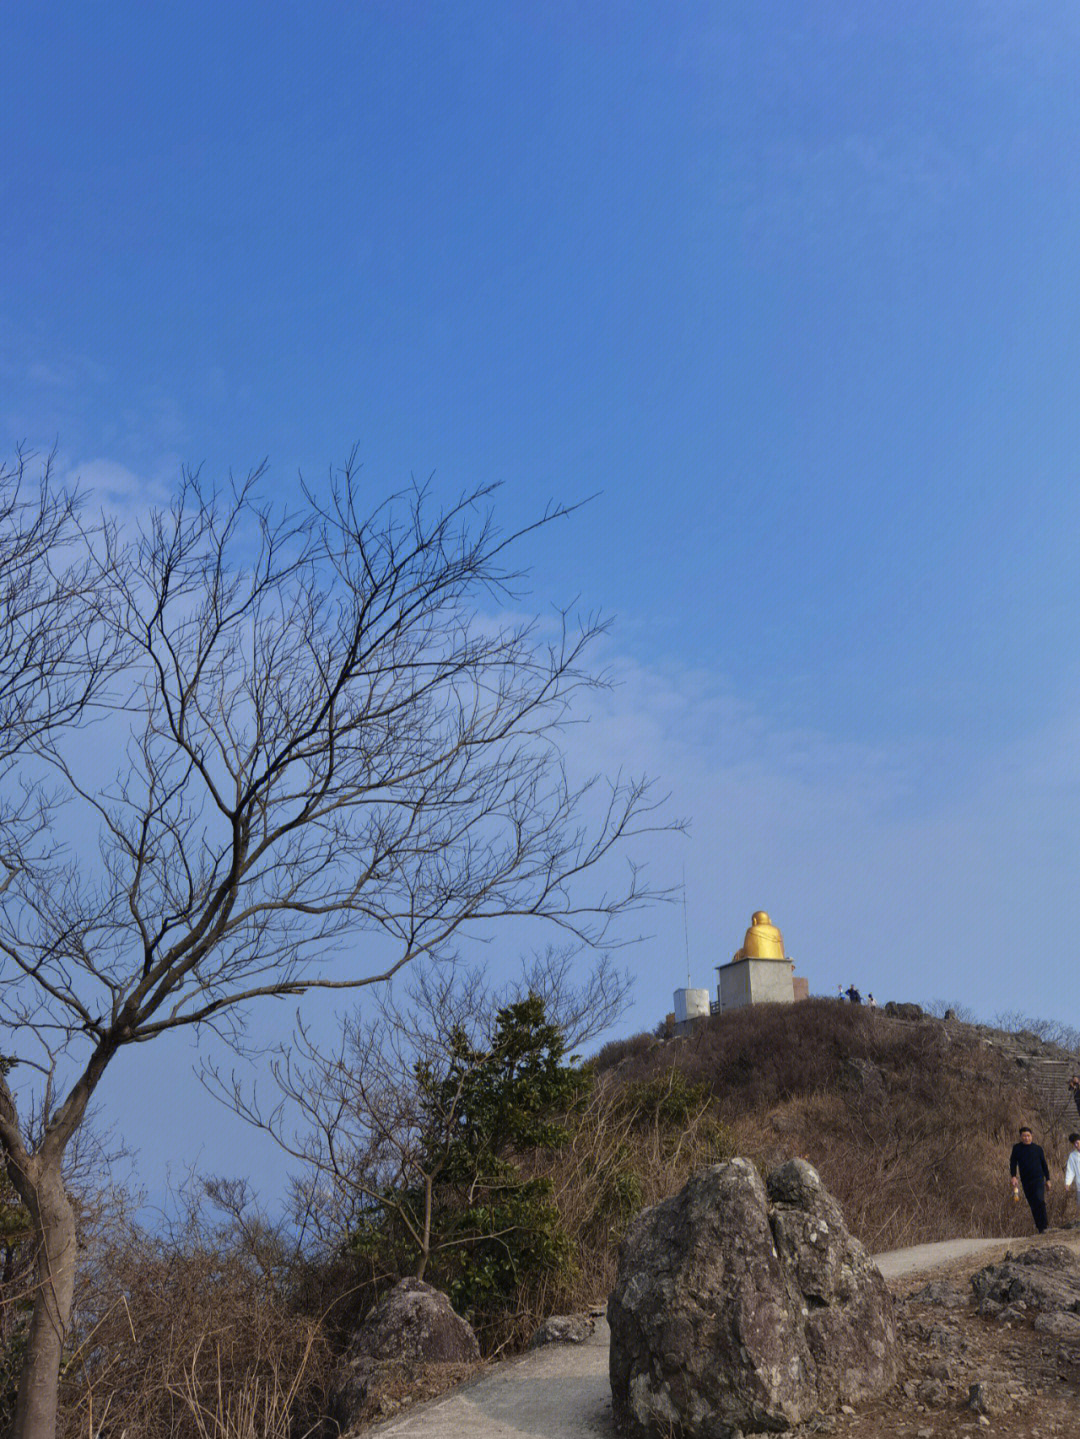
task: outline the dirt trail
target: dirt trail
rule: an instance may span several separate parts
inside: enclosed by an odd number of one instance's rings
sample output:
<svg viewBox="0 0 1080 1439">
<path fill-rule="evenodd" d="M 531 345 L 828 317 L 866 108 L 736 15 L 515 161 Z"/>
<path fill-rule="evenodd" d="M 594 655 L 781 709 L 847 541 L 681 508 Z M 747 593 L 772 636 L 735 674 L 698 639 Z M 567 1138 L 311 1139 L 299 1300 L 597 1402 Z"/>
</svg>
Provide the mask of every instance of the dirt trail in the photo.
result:
<svg viewBox="0 0 1080 1439">
<path fill-rule="evenodd" d="M 934 1269 L 985 1250 L 1016 1245 L 1017 1239 L 1001 1239 L 976 1238 L 952 1240 L 920 1245 L 873 1256 L 875 1262 L 883 1275 L 887 1280 L 901 1277 L 908 1274 Z"/>
<path fill-rule="evenodd" d="M 365 1432 L 370 1435 L 398 1439 L 614 1439 L 608 1378 L 608 1326 L 601 1318 L 591 1339 L 580 1345 L 555 1344 L 500 1363 L 441 1398 L 420 1405 Z M 970 1239 L 923 1245 L 873 1256 L 886 1279 L 893 1279 L 947 1265 L 985 1249 L 1006 1247 L 1010 1240 Z"/>
</svg>

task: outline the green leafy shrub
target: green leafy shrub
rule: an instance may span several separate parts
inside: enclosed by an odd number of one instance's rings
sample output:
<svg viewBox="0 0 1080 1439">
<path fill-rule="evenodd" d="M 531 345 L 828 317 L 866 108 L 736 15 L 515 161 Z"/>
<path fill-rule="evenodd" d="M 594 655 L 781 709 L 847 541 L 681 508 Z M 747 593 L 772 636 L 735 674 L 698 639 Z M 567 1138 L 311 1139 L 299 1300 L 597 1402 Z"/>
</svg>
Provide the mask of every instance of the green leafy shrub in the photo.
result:
<svg viewBox="0 0 1080 1439">
<path fill-rule="evenodd" d="M 532 995 L 497 1009 L 487 1042 L 475 1043 L 462 1027 L 453 1031 L 444 1063 L 417 1063 L 415 1073 L 421 1129 L 423 1183 L 388 1185 L 350 1236 L 350 1249 L 356 1255 L 380 1254 L 385 1272 L 402 1272 L 423 1226 L 419 1217 L 429 1211 L 430 1251 L 424 1277 L 449 1293 L 453 1304 L 481 1331 L 490 1330 L 501 1343 L 504 1315 L 515 1312 L 526 1293 L 566 1278 L 574 1264 L 574 1245 L 564 1231 L 550 1180 L 527 1171 L 535 1154 L 555 1152 L 566 1143 L 573 1114 L 592 1086 L 592 1075 L 566 1054 L 561 1029 L 547 1018 L 542 998 Z"/>
</svg>

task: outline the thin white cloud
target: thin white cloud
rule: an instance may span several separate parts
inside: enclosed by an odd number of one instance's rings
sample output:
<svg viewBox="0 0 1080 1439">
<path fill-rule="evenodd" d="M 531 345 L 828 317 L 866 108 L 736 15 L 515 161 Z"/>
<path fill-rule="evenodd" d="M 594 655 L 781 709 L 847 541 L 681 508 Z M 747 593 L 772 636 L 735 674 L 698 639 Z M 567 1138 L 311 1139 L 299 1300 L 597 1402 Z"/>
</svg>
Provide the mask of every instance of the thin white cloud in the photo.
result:
<svg viewBox="0 0 1080 1439">
<path fill-rule="evenodd" d="M 942 995 L 970 1005 L 987 1018 L 1009 1009 L 1058 1016 L 1070 1004 L 1071 938 L 1080 928 L 1080 890 L 1075 881 L 1080 849 L 1080 764 L 1071 715 L 1050 716 L 1036 738 L 961 757 L 910 745 L 873 746 L 777 725 L 707 674 L 621 661 L 615 666 L 623 683 L 594 700 L 590 723 L 567 731 L 567 744 L 575 766 L 653 773 L 671 794 L 671 810 L 691 821 L 687 840 L 659 839 L 637 856 L 651 860 L 656 881 L 678 885 L 685 864 L 693 982 L 713 985 L 715 965 L 731 956 L 754 909 L 772 911 L 813 990 L 828 993 L 853 979 L 883 998 L 922 1000 Z M 636 1022 L 651 1025 L 670 1007 L 670 990 L 686 978 L 682 910 L 660 909 L 645 922 L 654 934 L 633 961 L 640 975 Z"/>
<path fill-rule="evenodd" d="M 95 510 L 101 509 L 124 524 L 134 521 L 151 509 L 167 504 L 172 491 L 171 479 L 179 472 L 179 463 L 173 456 L 161 461 L 153 473 L 139 473 L 114 460 L 99 457 L 83 461 L 65 463 L 62 472 L 66 481 L 77 485 L 85 501 Z"/>
</svg>

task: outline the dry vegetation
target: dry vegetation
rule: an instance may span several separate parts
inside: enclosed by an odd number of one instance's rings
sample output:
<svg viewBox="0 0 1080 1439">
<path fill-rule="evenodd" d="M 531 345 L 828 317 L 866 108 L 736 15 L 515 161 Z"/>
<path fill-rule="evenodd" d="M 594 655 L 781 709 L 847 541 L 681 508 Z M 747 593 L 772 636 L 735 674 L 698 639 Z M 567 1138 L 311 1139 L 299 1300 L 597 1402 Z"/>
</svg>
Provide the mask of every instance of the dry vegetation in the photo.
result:
<svg viewBox="0 0 1080 1439">
<path fill-rule="evenodd" d="M 872 1252 L 952 1237 L 1027 1233 L 1029 1215 L 1015 1212 L 1008 1190 L 1006 1160 L 1021 1121 L 1033 1124 L 1056 1174 L 1064 1172 L 1069 1116 L 1047 1112 L 1038 1096 L 1023 1088 L 1023 1075 L 973 1026 L 902 1022 L 875 1010 L 816 999 L 794 1007 L 769 1006 L 713 1018 L 685 1039 L 650 1045 L 643 1036 L 606 1049 L 598 1058 L 621 1081 L 650 1079 L 675 1065 L 688 1081 L 709 1087 L 715 1118 L 730 1129 L 737 1151 L 754 1159 L 764 1171 L 794 1153 L 811 1161 L 842 1205 L 849 1226 Z"/>
<path fill-rule="evenodd" d="M 313 1309 L 321 1297 L 305 1266 L 274 1234 L 234 1225 L 214 1227 L 195 1209 L 175 1233 L 151 1236 L 129 1225 L 110 1223 L 108 1230 L 91 1236 L 85 1255 L 78 1298 L 76 1340 L 62 1372 L 60 1439 L 115 1435 L 201 1439 L 283 1439 L 318 1431 L 332 1358 L 330 1325 Z"/>
<path fill-rule="evenodd" d="M 519 1308 L 508 1320 L 502 1341 L 524 1342 L 547 1314 L 582 1311 L 604 1300 L 614 1282 L 618 1245 L 629 1221 L 637 1212 L 679 1190 L 694 1170 L 737 1153 L 732 1132 L 716 1119 L 706 1085 L 688 1083 L 678 1068 L 670 1066 L 642 1079 L 609 1078 L 597 1085 L 577 1120 L 566 1147 L 533 1157 L 533 1171 L 550 1180 L 563 1227 L 572 1240 L 573 1260 L 558 1274 L 538 1277 L 538 1283 L 521 1290 Z"/>
<path fill-rule="evenodd" d="M 1035 1122 L 1055 1169 L 1064 1166 L 1066 1115 L 1051 1133 L 1014 1067 L 971 1025 L 908 1023 L 827 1000 L 771 1007 L 713 1019 L 684 1038 L 661 1042 L 646 1034 L 605 1047 L 590 1066 L 594 1078 L 565 1119 L 566 1142 L 514 1156 L 526 1181 L 546 1180 L 565 1240 L 559 1263 L 525 1274 L 511 1304 L 480 1327 L 487 1354 L 519 1346 L 545 1314 L 583 1308 L 603 1298 L 612 1282 L 618 1242 L 633 1213 L 679 1188 L 694 1168 L 736 1152 L 748 1155 L 764 1170 L 794 1153 L 808 1157 L 840 1200 L 852 1231 L 873 1251 L 955 1236 L 1028 1234 L 1030 1217 L 1009 1199 L 1005 1158 L 1021 1120 Z M 302 1252 L 281 1230 L 252 1219 L 241 1198 L 218 1191 L 217 1225 L 195 1211 L 176 1233 L 151 1236 L 112 1220 L 106 1232 L 87 1225 L 77 1309 L 77 1340 L 64 1366 L 61 1437 L 125 1435 L 131 1439 L 285 1439 L 336 1432 L 324 1419 L 333 1367 L 350 1326 L 395 1276 L 373 1264 L 370 1253 Z M 4 1336 L 16 1331 L 21 1291 L 14 1281 L 4 1288 Z M 20 1274 L 18 1240 L 13 1230 L 8 1241 L 8 1275 Z"/>
</svg>

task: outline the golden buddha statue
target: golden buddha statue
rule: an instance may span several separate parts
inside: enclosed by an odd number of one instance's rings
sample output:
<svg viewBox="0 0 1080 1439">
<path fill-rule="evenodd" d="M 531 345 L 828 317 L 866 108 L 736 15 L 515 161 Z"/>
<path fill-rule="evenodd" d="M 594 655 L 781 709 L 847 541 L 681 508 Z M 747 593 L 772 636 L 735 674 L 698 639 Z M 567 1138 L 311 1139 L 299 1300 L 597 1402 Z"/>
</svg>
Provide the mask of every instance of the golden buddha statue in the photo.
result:
<svg viewBox="0 0 1080 1439">
<path fill-rule="evenodd" d="M 747 959 L 769 959 L 782 960 L 786 959 L 781 931 L 771 923 L 768 913 L 761 911 L 753 913 L 751 927 L 746 931 L 743 947 L 737 951 L 733 957 L 732 963 Z"/>
</svg>

